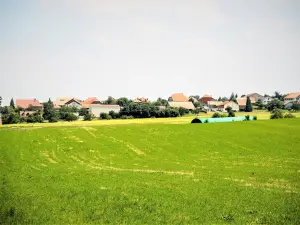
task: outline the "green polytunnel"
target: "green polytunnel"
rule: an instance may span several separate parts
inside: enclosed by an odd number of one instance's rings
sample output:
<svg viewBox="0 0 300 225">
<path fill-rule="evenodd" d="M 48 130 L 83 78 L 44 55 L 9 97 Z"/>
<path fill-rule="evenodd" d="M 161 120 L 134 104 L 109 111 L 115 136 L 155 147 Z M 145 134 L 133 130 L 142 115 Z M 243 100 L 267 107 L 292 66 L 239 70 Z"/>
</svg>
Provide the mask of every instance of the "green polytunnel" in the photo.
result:
<svg viewBox="0 0 300 225">
<path fill-rule="evenodd" d="M 247 116 L 241 116 L 237 117 L 229 117 L 213 118 L 195 118 L 190 122 L 193 123 L 209 123 L 226 122 L 243 121 L 247 120 L 246 117 Z M 254 120 L 254 116 L 249 116 L 249 120 Z"/>
</svg>

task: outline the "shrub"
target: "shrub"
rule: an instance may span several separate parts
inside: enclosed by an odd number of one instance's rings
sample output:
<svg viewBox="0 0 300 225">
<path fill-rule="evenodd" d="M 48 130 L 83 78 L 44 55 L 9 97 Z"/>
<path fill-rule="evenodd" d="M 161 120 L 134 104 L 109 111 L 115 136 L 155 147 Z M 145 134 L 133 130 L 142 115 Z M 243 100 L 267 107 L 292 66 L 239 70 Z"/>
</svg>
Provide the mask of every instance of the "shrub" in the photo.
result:
<svg viewBox="0 0 300 225">
<path fill-rule="evenodd" d="M 271 115 L 270 118 L 271 119 L 279 119 L 283 118 L 283 114 L 281 110 L 277 109 L 273 110 Z"/>
<path fill-rule="evenodd" d="M 254 115 L 253 120 L 257 120 L 257 116 L 255 116 Z"/>
<path fill-rule="evenodd" d="M 100 119 L 107 120 L 113 119 L 112 118 L 109 114 L 105 113 L 100 113 Z"/>
<path fill-rule="evenodd" d="M 113 118 L 111 119 L 116 119 L 120 117 L 120 114 L 112 110 L 113 111 L 109 111 L 109 115 Z"/>
<path fill-rule="evenodd" d="M 215 112 L 212 116 L 212 118 L 220 118 L 221 116 L 221 114 L 217 112 Z"/>
<path fill-rule="evenodd" d="M 224 114 L 220 114 L 220 117 L 228 117 L 227 114 L 223 113 Z"/>
<path fill-rule="evenodd" d="M 233 111 L 229 111 L 228 116 L 229 117 L 235 117 L 235 113 Z"/>
<path fill-rule="evenodd" d="M 90 121 L 94 119 L 94 115 L 89 113 L 86 113 L 84 116 L 84 121 Z"/>
<path fill-rule="evenodd" d="M 245 118 L 246 121 L 249 121 L 250 120 L 250 116 L 248 115 L 246 115 Z"/>
<path fill-rule="evenodd" d="M 74 115 L 76 114 L 70 113 L 66 113 L 65 116 L 65 120 L 71 122 L 69 121 L 74 121 L 78 119 L 78 116 Z"/>
<path fill-rule="evenodd" d="M 295 115 L 291 114 L 292 113 L 288 113 L 284 115 L 284 118 L 295 118 Z"/>
</svg>

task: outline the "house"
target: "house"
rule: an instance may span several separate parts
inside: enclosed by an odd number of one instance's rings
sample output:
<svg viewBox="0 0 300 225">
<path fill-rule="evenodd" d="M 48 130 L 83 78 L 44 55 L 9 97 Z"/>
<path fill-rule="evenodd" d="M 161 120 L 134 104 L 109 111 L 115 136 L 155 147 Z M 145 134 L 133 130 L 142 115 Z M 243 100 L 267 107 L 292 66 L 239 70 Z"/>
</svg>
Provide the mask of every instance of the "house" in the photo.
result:
<svg viewBox="0 0 300 225">
<path fill-rule="evenodd" d="M 239 106 L 239 110 L 242 111 L 244 111 L 246 107 L 247 98 L 246 97 L 244 98 L 238 98 L 236 99 Z M 253 97 L 249 97 L 251 102 L 251 104 L 254 104 L 255 103 L 255 99 Z"/>
<path fill-rule="evenodd" d="M 99 117 L 101 113 L 109 113 L 111 111 L 115 111 L 113 112 L 119 113 L 120 111 L 120 106 L 118 105 L 99 104 L 90 104 L 89 107 L 89 113 L 94 115 L 95 117 Z"/>
<path fill-rule="evenodd" d="M 169 101 L 168 103 L 169 107 L 174 108 L 180 108 L 180 107 L 190 110 L 194 110 L 195 108 L 192 102 L 187 101 L 181 102 L 173 101 Z"/>
<path fill-rule="evenodd" d="M 294 92 L 296 93 L 292 93 L 288 94 L 285 98 L 284 96 L 284 102 L 285 104 L 293 101 L 300 101 L 300 92 Z"/>
<path fill-rule="evenodd" d="M 20 107 L 26 109 L 31 108 L 36 110 L 40 110 L 44 107 L 43 106 L 37 99 L 16 99 L 16 107 Z"/>
<path fill-rule="evenodd" d="M 148 98 L 141 97 L 143 98 L 137 98 L 133 100 L 133 102 L 138 103 L 144 103 L 149 101 Z"/>
<path fill-rule="evenodd" d="M 251 103 L 254 103 L 258 101 L 259 100 L 263 101 L 264 98 L 265 97 L 257 93 L 252 93 L 247 95 L 251 100 L 251 98 L 255 100 Z"/>
<path fill-rule="evenodd" d="M 212 111 L 217 111 L 226 112 L 226 108 L 231 107 L 233 111 L 239 111 L 239 105 L 236 103 L 232 101 L 227 101 L 223 102 L 219 101 L 208 101 L 207 106 L 208 104 L 209 109 Z"/>
<path fill-rule="evenodd" d="M 60 107 L 64 105 L 65 105 L 65 103 L 71 99 L 73 98 L 67 97 L 58 97 L 57 96 L 56 101 L 53 102 L 55 106 Z"/>
<path fill-rule="evenodd" d="M 97 99 L 99 98 L 93 97 L 88 97 L 87 99 L 82 102 L 82 108 L 89 108 L 89 105 L 92 104 L 101 104 L 101 102 Z"/>
<path fill-rule="evenodd" d="M 202 105 L 203 104 L 207 105 L 208 101 L 216 101 L 212 96 L 205 94 L 204 96 L 199 99 L 199 101 Z"/>
<path fill-rule="evenodd" d="M 176 93 L 172 95 L 168 98 L 169 103 L 170 102 L 187 102 L 190 100 L 182 93 Z"/>
<path fill-rule="evenodd" d="M 189 102 L 190 101 L 194 103 L 199 101 L 193 96 L 190 96 L 189 98 Z"/>
<path fill-rule="evenodd" d="M 74 98 L 71 99 L 64 104 L 64 106 L 75 108 L 80 109 L 81 107 L 81 102 L 80 102 Z"/>
<path fill-rule="evenodd" d="M 20 113 L 20 117 L 26 118 L 30 115 L 36 113 L 36 111 L 21 111 Z"/>
<path fill-rule="evenodd" d="M 266 105 L 273 100 L 273 98 L 268 96 L 269 97 L 263 97 L 262 102 L 265 106 Z"/>
</svg>

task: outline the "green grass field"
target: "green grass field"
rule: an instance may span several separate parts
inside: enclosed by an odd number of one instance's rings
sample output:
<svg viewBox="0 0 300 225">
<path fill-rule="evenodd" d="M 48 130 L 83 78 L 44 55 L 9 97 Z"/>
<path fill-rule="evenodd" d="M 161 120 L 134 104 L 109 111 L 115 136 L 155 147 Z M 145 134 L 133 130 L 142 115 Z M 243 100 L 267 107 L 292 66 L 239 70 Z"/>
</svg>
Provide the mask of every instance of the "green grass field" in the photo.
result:
<svg viewBox="0 0 300 225">
<path fill-rule="evenodd" d="M 138 124 L 95 126 L 98 122 L 77 122 L 72 127 L 42 127 L 38 123 L 32 127 L 3 126 L 0 130 L 0 163 L 1 187 L 0 223 L 6 224 L 180 224 L 300 224 L 300 119 L 264 120 L 229 123 L 201 124 L 187 124 L 191 117 L 175 119 L 159 119 L 161 123 L 153 124 L 144 121 Z"/>
</svg>

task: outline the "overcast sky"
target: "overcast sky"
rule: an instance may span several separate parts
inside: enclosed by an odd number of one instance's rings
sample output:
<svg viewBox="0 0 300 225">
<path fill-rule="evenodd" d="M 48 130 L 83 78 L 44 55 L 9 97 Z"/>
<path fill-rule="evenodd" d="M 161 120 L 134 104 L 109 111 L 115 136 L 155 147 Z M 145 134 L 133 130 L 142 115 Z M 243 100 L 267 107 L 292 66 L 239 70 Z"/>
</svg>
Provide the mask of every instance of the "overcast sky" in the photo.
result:
<svg viewBox="0 0 300 225">
<path fill-rule="evenodd" d="M 166 98 L 176 92 L 182 92 L 187 95 L 197 95 L 209 94 L 215 96 L 230 96 L 232 91 L 240 95 L 254 92 L 271 94 L 276 90 L 284 93 L 300 91 L 300 0 L 206 0 L 61 0 L 22 0 L 0 0 L 0 73 L 1 83 L 0 94 L 7 105 L 9 98 L 36 98 L 42 100 L 59 96 L 70 96 L 82 98 L 93 96 L 103 99 L 109 95 L 116 97 L 126 96 L 131 98 L 144 96 L 153 99 L 160 97 Z"/>
</svg>

